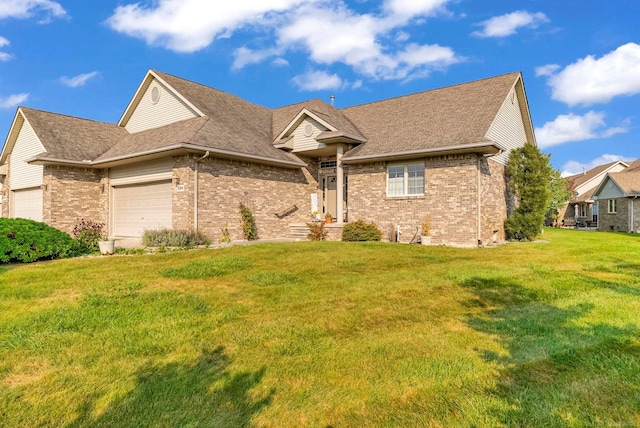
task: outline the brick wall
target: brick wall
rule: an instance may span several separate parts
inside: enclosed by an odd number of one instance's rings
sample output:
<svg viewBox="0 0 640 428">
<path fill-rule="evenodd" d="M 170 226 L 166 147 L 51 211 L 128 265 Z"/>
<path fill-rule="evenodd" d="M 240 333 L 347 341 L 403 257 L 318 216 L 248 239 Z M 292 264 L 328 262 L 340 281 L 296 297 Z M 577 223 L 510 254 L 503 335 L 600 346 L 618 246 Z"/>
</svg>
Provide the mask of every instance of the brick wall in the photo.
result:
<svg viewBox="0 0 640 428">
<path fill-rule="evenodd" d="M 199 161 L 198 188 L 198 219 L 199 229 L 214 241 L 218 241 L 222 234 L 222 230 L 226 225 L 232 239 L 243 239 L 239 209 L 241 201 L 252 209 L 260 238 L 283 238 L 288 232 L 290 223 L 302 223 L 310 220 L 310 194 L 317 191 L 317 182 L 313 174 L 317 167 L 315 163 L 311 164 L 309 169 L 305 168 L 290 169 L 214 158 Z M 179 206 L 186 206 L 189 202 L 179 197 L 174 202 L 174 214 Z M 296 205 L 298 209 L 279 219 L 276 213 L 281 214 Z M 189 200 L 193 201 L 193 189 L 183 192 Z M 189 224 L 189 219 L 181 220 L 180 226 Z"/>
<path fill-rule="evenodd" d="M 399 226 L 402 233 L 400 238 L 400 242 L 410 242 L 424 219 L 429 217 L 432 227 L 431 235 L 433 244 L 442 244 L 468 246 L 477 246 L 478 222 L 478 197 L 479 181 L 488 199 L 499 194 L 500 183 L 505 181 L 498 164 L 485 164 L 484 179 L 479 180 L 478 169 L 478 159 L 476 155 L 455 155 L 429 158 L 425 159 L 425 196 L 395 197 L 386 197 L 386 172 L 387 164 L 383 162 L 375 163 L 350 165 L 348 170 L 349 178 L 348 194 L 349 222 L 360 219 L 376 222 L 386 237 Z M 485 217 L 490 218 L 493 210 L 504 210 L 504 191 L 500 197 L 503 202 L 495 202 L 494 208 L 487 208 L 484 212 Z M 488 236 L 488 231 L 497 226 L 498 220 L 492 219 L 482 232 Z M 501 222 L 506 214 L 500 214 Z M 503 230 L 501 224 L 499 230 Z"/>
<path fill-rule="evenodd" d="M 629 231 L 629 223 L 630 207 L 633 202 L 633 209 L 634 219 L 633 230 L 637 232 L 640 231 L 640 201 L 626 198 L 617 198 L 617 213 L 608 213 L 608 199 L 603 199 L 599 201 L 598 230 L 605 231 Z"/>
<path fill-rule="evenodd" d="M 75 225 L 82 219 L 99 222 L 107 223 L 108 209 L 108 189 L 102 171 L 82 168 L 74 168 L 59 166 L 45 166 L 43 181 L 44 186 L 43 195 L 43 221 L 49 225 L 71 234 Z"/>
<path fill-rule="evenodd" d="M 515 209 L 514 201 L 506 195 L 505 167 L 490 159 L 482 157 L 479 158 L 481 189 L 481 239 L 483 244 L 486 245 L 496 242 L 501 242 L 505 240 L 504 224 L 509 209 Z"/>
</svg>

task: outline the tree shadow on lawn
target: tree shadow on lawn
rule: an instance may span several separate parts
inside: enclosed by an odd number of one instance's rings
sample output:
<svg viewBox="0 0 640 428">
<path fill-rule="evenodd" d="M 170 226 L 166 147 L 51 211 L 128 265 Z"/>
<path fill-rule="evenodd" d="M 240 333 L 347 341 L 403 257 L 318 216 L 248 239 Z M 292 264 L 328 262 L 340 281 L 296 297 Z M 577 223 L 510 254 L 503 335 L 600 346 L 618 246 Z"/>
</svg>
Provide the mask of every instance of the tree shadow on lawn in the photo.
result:
<svg viewBox="0 0 640 428">
<path fill-rule="evenodd" d="M 141 368 L 136 374 L 136 384 L 133 390 L 111 402 L 103 412 L 97 410 L 99 397 L 95 396 L 83 403 L 79 411 L 80 415 L 69 427 L 100 427 L 104 426 L 117 427 L 195 426 L 215 426 L 244 427 L 249 426 L 253 416 L 271 403 L 275 390 L 271 389 L 263 398 L 253 399 L 250 390 L 260 383 L 265 373 L 264 367 L 256 372 L 229 373 L 228 368 L 230 361 L 222 346 L 212 350 L 205 350 L 195 364 L 171 363 L 161 367 L 151 364 Z"/>
<path fill-rule="evenodd" d="M 496 386 L 487 392 L 498 399 L 503 404 L 492 408 L 491 413 L 507 426 L 620 425 L 634 425 L 640 421 L 640 348 L 637 344 L 638 328 L 634 325 L 621 327 L 604 323 L 586 323 L 585 319 L 595 306 L 586 302 L 564 309 L 548 303 L 534 291 L 508 279 L 471 277 L 460 284 L 476 295 L 476 299 L 467 302 L 468 306 L 484 308 L 481 314 L 468 318 L 468 324 L 477 331 L 494 336 L 507 352 L 506 357 L 487 350 L 478 350 L 485 360 L 496 364 L 499 372 Z"/>
</svg>

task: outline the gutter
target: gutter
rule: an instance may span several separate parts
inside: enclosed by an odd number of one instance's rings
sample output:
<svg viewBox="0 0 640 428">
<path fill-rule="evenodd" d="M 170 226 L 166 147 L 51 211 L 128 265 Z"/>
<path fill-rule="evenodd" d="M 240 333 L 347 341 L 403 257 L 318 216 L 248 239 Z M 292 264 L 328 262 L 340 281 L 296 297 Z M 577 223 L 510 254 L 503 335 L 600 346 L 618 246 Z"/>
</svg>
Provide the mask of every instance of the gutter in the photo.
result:
<svg viewBox="0 0 640 428">
<path fill-rule="evenodd" d="M 270 158 L 264 156 L 248 154 L 184 143 L 179 143 L 173 145 L 126 155 L 117 156 L 97 161 L 93 160 L 88 160 L 78 161 L 49 157 L 42 157 L 36 156 L 27 160 L 27 163 L 36 164 L 53 164 L 93 168 L 107 168 L 109 163 L 120 162 L 145 156 L 156 155 L 172 151 L 179 150 L 196 151 L 205 153 L 208 152 L 214 155 L 218 155 L 223 158 L 254 161 L 260 163 L 290 168 L 304 167 L 307 163 L 293 161 L 281 160 Z"/>
<path fill-rule="evenodd" d="M 355 163 L 363 163 L 384 160 L 396 160 L 414 157 L 421 155 L 429 155 L 467 153 L 484 152 L 476 149 L 487 148 L 491 150 L 484 154 L 492 155 L 496 155 L 506 150 L 495 142 L 480 142 L 463 145 L 456 145 L 441 147 L 417 150 L 383 154 L 378 154 L 358 156 L 347 157 L 347 155 L 343 158 L 343 162 L 348 164 Z"/>
</svg>

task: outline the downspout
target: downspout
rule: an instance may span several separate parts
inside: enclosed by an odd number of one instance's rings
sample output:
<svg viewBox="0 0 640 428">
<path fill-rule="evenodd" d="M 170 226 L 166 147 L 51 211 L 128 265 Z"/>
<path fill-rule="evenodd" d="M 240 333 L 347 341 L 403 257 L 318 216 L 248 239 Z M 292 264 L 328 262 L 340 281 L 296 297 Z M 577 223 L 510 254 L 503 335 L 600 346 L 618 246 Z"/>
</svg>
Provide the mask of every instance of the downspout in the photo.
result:
<svg viewBox="0 0 640 428">
<path fill-rule="evenodd" d="M 198 230 L 198 163 L 203 160 L 210 156 L 210 152 L 206 150 L 206 153 L 201 157 L 195 159 L 194 172 L 194 231 L 197 232 Z"/>
<path fill-rule="evenodd" d="M 634 232 L 634 227 L 633 229 L 634 223 L 634 201 L 637 197 L 637 196 L 632 199 L 629 199 L 630 206 L 629 213 L 630 213 L 629 218 L 629 232 L 632 233 Z"/>
<path fill-rule="evenodd" d="M 481 222 L 481 173 L 480 175 L 481 167 L 481 159 L 482 159 L 480 155 L 478 155 L 477 162 L 477 222 L 477 243 L 479 247 L 482 246 L 482 242 L 481 237 L 482 237 Z"/>
</svg>

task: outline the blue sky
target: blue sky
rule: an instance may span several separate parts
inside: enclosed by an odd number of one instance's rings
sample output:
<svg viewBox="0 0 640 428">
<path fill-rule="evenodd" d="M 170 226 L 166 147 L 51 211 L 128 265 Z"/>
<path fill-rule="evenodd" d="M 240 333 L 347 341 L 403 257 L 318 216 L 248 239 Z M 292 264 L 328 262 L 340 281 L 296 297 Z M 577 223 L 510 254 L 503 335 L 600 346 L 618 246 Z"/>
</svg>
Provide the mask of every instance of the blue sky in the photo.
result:
<svg viewBox="0 0 640 428">
<path fill-rule="evenodd" d="M 149 67 L 230 92 L 262 106 L 277 107 L 319 97 L 327 102 L 333 93 L 338 108 L 522 70 L 538 144 L 544 152 L 551 153 L 553 166 L 567 174 L 617 159 L 632 160 L 640 157 L 640 0 L 585 1 L 581 0 L 353 0 L 349 1 L 327 0 L 160 0 L 135 2 L 131 0 L 0 0 L 0 142 L 4 142 L 18 105 L 107 122 L 117 122 Z"/>
</svg>

